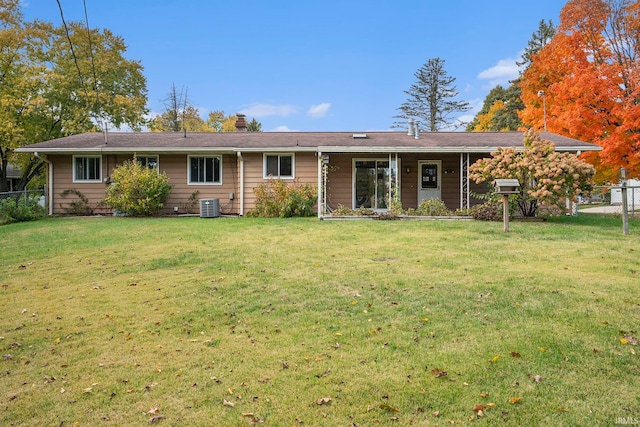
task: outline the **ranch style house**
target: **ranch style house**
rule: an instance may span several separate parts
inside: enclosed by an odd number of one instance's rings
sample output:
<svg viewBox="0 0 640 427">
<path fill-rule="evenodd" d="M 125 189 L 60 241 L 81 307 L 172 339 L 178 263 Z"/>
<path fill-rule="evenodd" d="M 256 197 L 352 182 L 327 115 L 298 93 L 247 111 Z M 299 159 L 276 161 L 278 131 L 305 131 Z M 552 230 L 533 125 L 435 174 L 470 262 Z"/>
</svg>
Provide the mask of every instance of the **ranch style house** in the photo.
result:
<svg viewBox="0 0 640 427">
<path fill-rule="evenodd" d="M 184 213 L 187 201 L 215 199 L 220 213 L 242 216 L 255 206 L 254 187 L 274 177 L 287 181 L 312 184 L 318 190 L 317 212 L 320 218 L 340 205 L 356 209 L 362 207 L 384 212 L 394 197 L 399 197 L 404 208 L 417 208 L 423 199 L 441 199 L 449 209 L 467 208 L 482 202 L 472 195 L 487 192 L 487 184 L 477 185 L 469 179 L 469 166 L 479 159 L 490 155 L 500 147 L 523 148 L 523 132 L 420 132 L 412 127 L 402 132 L 246 132 L 242 127 L 244 120 L 240 116 L 238 132 L 228 133 L 85 133 L 25 146 L 15 151 L 33 153 L 47 163 L 47 209 L 49 214 L 64 214 L 74 198 L 70 193 L 81 193 L 99 213 L 112 213 L 102 203 L 113 169 L 127 160 L 136 159 L 144 165 L 166 173 L 173 188 L 164 208 L 165 214 Z M 541 137 L 554 143 L 557 151 L 577 153 L 599 150 L 598 146 L 543 131 Z M 195 214 L 204 205 L 195 205 Z"/>
</svg>

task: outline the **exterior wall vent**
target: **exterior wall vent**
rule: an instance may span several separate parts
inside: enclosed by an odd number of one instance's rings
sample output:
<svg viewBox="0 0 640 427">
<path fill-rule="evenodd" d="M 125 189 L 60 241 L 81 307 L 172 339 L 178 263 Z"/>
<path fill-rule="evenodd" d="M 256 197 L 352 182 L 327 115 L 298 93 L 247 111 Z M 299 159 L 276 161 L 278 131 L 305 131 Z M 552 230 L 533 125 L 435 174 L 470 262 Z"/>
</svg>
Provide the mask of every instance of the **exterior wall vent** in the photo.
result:
<svg viewBox="0 0 640 427">
<path fill-rule="evenodd" d="M 219 199 L 215 198 L 211 199 L 200 199 L 200 218 L 212 218 L 219 217 L 220 215 L 219 203 Z"/>
<path fill-rule="evenodd" d="M 367 134 L 353 134 L 353 138 L 356 139 L 363 139 L 367 138 Z"/>
</svg>

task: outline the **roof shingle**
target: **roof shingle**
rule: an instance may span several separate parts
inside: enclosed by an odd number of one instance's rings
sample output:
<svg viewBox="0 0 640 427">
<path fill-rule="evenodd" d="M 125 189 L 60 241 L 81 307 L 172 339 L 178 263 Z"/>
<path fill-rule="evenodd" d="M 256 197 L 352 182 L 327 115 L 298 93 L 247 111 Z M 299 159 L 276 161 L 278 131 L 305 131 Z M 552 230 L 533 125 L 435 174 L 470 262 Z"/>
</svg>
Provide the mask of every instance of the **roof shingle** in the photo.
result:
<svg viewBox="0 0 640 427">
<path fill-rule="evenodd" d="M 499 147 L 523 147 L 523 132 L 423 132 L 418 140 L 404 132 L 363 132 L 358 135 L 366 134 L 366 138 L 354 138 L 353 132 L 263 132 L 207 133 L 152 133 L 114 132 L 108 133 L 106 139 L 103 133 L 86 133 L 52 140 L 26 146 L 16 150 L 22 152 L 63 153 L 84 152 L 116 153 L 121 152 L 194 152 L 275 151 L 280 150 L 297 151 L 348 152 L 367 152 L 386 151 L 409 152 L 473 152 L 488 153 L 494 151 Z M 598 146 L 547 132 L 541 132 L 541 137 L 554 143 L 558 151 L 591 151 L 600 150 Z"/>
</svg>

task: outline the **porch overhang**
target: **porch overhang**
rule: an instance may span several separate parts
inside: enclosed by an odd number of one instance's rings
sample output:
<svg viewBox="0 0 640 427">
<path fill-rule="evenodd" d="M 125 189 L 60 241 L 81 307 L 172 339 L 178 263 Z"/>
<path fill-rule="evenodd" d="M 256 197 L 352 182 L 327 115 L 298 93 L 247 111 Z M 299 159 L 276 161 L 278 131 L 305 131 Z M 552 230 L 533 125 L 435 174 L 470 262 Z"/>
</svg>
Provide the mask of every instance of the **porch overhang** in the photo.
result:
<svg viewBox="0 0 640 427">
<path fill-rule="evenodd" d="M 438 154 L 465 153 L 490 154 L 497 151 L 502 148 L 508 147 L 490 146 L 480 147 L 476 146 L 472 147 L 465 146 L 461 147 L 424 147 L 386 146 L 374 147 L 352 146 L 320 146 L 316 151 L 324 153 L 372 153 L 377 154 L 400 153 L 431 153 Z M 581 146 L 564 146 L 560 147 L 556 147 L 556 151 L 565 152 L 574 152 L 599 151 L 603 149 L 598 146 L 589 147 Z M 519 151 L 523 151 L 526 147 L 512 147 Z"/>
</svg>

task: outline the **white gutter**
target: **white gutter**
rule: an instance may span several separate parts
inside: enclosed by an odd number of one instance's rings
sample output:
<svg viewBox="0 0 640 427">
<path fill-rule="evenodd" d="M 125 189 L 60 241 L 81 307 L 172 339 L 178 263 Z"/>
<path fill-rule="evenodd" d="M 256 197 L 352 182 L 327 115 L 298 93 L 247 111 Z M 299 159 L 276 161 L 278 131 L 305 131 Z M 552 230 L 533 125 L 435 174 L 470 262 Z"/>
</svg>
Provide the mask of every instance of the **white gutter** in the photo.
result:
<svg viewBox="0 0 640 427">
<path fill-rule="evenodd" d="M 34 152 L 34 156 L 39 159 L 43 161 L 47 164 L 47 173 L 48 195 L 47 199 L 48 205 L 48 215 L 53 215 L 53 185 L 53 163 L 44 158 L 40 156 L 38 152 Z"/>
<path fill-rule="evenodd" d="M 497 151 L 501 148 L 513 148 L 511 147 L 500 147 L 496 146 L 490 147 L 488 146 L 478 147 L 396 147 L 398 146 L 384 147 L 339 146 L 323 146 L 317 148 L 326 153 L 374 153 L 387 154 L 388 152 L 405 153 L 492 153 Z M 597 145 L 595 148 L 580 146 L 568 146 L 556 147 L 556 151 L 561 152 L 570 151 L 568 152 L 583 151 L 599 151 L 603 149 Z M 512 147 L 519 151 L 523 151 L 526 147 Z"/>
<path fill-rule="evenodd" d="M 240 180 L 239 189 L 240 193 L 239 195 L 240 199 L 239 206 L 239 215 L 242 216 L 244 215 L 244 177 L 244 160 L 242 156 L 242 152 L 237 151 L 237 157 L 239 161 L 239 168 Z"/>
<path fill-rule="evenodd" d="M 508 148 L 510 147 L 490 146 L 474 147 L 470 146 L 454 147 L 403 146 L 346 146 L 290 147 L 266 147 L 248 148 L 226 147 L 146 147 L 124 148 L 108 147 L 66 148 L 40 148 L 33 150 L 22 147 L 15 150 L 17 152 L 37 152 L 55 154 L 95 153 L 108 154 L 143 152 L 166 153 L 186 153 L 190 154 L 207 153 L 276 152 L 311 152 L 338 153 L 382 153 L 386 154 L 390 152 L 401 153 L 490 153 L 495 152 L 500 148 Z M 592 146 L 555 146 L 556 151 L 563 152 L 601 151 L 602 147 L 596 145 Z M 520 152 L 526 148 L 519 146 L 515 149 Z"/>
<path fill-rule="evenodd" d="M 163 154 L 186 153 L 190 154 L 207 153 L 218 153 L 229 154 L 241 152 L 317 152 L 317 147 L 293 147 L 289 146 L 277 147 L 242 148 L 232 147 L 196 147 L 190 146 L 170 147 L 154 146 L 122 147 L 103 146 L 95 147 L 75 148 L 37 148 L 37 151 L 44 153 L 59 154 L 93 153 L 110 154 L 132 153 L 139 152 L 150 152 Z M 23 147 L 14 150 L 17 152 L 32 152 L 36 151 Z"/>
</svg>

